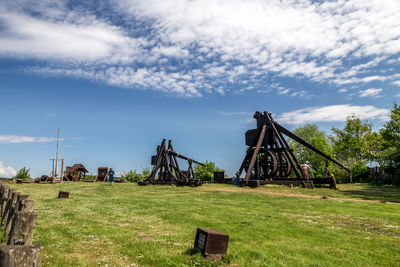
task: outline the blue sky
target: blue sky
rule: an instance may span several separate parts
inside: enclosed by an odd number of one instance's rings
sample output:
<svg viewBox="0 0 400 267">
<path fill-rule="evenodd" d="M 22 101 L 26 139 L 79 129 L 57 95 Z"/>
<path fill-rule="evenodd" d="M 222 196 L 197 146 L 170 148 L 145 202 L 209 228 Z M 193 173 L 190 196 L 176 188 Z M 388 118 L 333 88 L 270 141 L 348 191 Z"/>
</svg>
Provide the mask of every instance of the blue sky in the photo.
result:
<svg viewBox="0 0 400 267">
<path fill-rule="evenodd" d="M 400 2 L 396 0 L 344 1 L 178 0 L 135 0 L 83 1 L 0 1 L 0 110 L 1 114 L 0 141 L 0 176 L 11 176 L 21 167 L 28 166 L 34 176 L 49 174 L 51 166 L 49 159 L 54 157 L 58 126 L 61 133 L 61 155 L 68 165 L 81 162 L 94 174 L 98 166 L 112 166 L 119 172 L 150 167 L 150 157 L 163 138 L 172 139 L 176 151 L 200 161 L 211 160 L 231 174 L 239 167 L 245 151 L 244 132 L 256 125 L 251 115 L 258 110 L 272 112 L 276 120 L 290 129 L 309 122 L 315 123 L 329 133 L 331 127 L 342 127 L 346 116 L 355 114 L 374 123 L 376 129 L 382 126 L 394 101 L 398 100 L 400 92 Z"/>
</svg>

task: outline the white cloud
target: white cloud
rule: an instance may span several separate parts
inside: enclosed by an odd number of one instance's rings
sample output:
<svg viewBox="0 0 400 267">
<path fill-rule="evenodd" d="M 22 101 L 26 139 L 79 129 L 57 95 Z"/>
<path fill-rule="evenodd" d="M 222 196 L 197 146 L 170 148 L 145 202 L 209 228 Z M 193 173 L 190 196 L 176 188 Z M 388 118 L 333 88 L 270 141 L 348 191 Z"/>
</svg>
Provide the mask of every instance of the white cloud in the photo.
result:
<svg viewBox="0 0 400 267">
<path fill-rule="evenodd" d="M 35 143 L 39 142 L 40 143 L 51 142 L 56 140 L 56 138 L 42 137 L 21 136 L 12 135 L 0 135 L 0 143 Z"/>
<path fill-rule="evenodd" d="M 379 96 L 379 95 L 382 91 L 382 89 L 380 88 L 368 88 L 370 89 L 360 90 L 359 93 L 359 97 L 375 97 Z"/>
<path fill-rule="evenodd" d="M 283 124 L 293 124 L 297 125 L 302 124 L 308 122 L 326 122 L 345 121 L 347 117 L 353 114 L 360 117 L 360 119 L 373 119 L 386 120 L 390 111 L 387 109 L 378 108 L 374 106 L 353 106 L 348 104 L 346 105 L 334 105 L 319 107 L 312 107 L 306 108 L 284 113 L 278 115 L 276 121 Z"/>
<path fill-rule="evenodd" d="M 78 78 L 83 78 L 100 81 L 103 81 L 111 85 L 116 86 L 130 88 L 156 90 L 175 94 L 184 97 L 201 97 L 202 93 L 198 91 L 208 85 L 208 83 L 202 81 L 201 75 L 194 79 L 192 79 L 190 74 L 184 74 L 179 72 L 175 72 L 155 71 L 144 68 L 135 69 L 130 67 L 111 67 L 100 70 L 87 69 L 89 70 L 73 69 L 64 69 L 43 67 L 45 68 L 33 68 L 29 69 L 30 72 L 47 75 L 57 75 L 68 76 Z"/>
<path fill-rule="evenodd" d="M 77 77 L 102 81 L 111 85 L 132 88 L 157 90 L 187 97 L 199 97 L 207 93 L 227 94 L 229 85 L 235 85 L 236 91 L 261 90 L 266 93 L 266 88 L 260 88 L 264 78 L 269 76 L 303 78 L 320 83 L 330 83 L 335 85 L 369 83 L 375 81 L 384 82 L 392 79 L 389 74 L 375 74 L 373 68 L 379 66 L 384 72 L 387 59 L 400 54 L 400 26 L 398 19 L 400 4 L 399 0 L 341 1 L 325 1 L 234 0 L 111 0 L 94 8 L 89 4 L 83 2 L 76 8 L 67 1 L 39 0 L 34 3 L 26 0 L 0 2 L 0 57 L 32 58 L 44 61 L 46 67 L 40 66 L 33 73 Z M 278 94 L 302 94 L 287 90 L 280 90 Z M 101 10 L 105 6 L 114 10 Z"/>
<path fill-rule="evenodd" d="M 345 88 L 341 88 L 343 89 L 338 90 L 338 93 L 344 93 L 348 91 L 349 90 Z"/>
<path fill-rule="evenodd" d="M 16 174 L 15 168 L 14 170 L 11 166 L 6 167 L 5 165 L 4 167 L 3 161 L 0 161 L 0 177 L 9 178 L 14 177 Z"/>
<path fill-rule="evenodd" d="M 0 21 L 7 30 L 6 34 L 2 34 L 0 38 L 0 54 L 8 56 L 25 57 L 43 59 L 51 59 L 76 62 L 89 62 L 98 61 L 112 63 L 125 62 L 129 62 L 143 54 L 143 52 L 140 46 L 143 40 L 130 38 L 124 35 L 123 30 L 115 26 L 108 25 L 95 19 L 90 17 L 84 22 L 77 23 L 48 21 L 30 17 L 26 15 L 15 13 L 4 13 L 0 15 Z"/>
<path fill-rule="evenodd" d="M 392 82 L 393 86 L 394 85 L 400 86 L 400 80 Z"/>
</svg>

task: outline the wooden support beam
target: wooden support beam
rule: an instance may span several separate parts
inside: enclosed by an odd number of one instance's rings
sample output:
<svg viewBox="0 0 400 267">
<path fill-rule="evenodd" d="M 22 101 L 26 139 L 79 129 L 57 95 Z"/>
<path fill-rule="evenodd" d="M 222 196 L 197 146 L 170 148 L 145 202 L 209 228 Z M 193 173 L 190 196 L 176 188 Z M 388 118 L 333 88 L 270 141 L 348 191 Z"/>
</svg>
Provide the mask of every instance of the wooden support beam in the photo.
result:
<svg viewBox="0 0 400 267">
<path fill-rule="evenodd" d="M 247 172 L 245 177 L 245 181 L 247 181 L 250 179 L 251 173 L 252 170 L 255 164 L 257 156 L 262 143 L 266 132 L 266 127 L 268 127 L 264 124 L 261 131 L 260 136 L 259 136 L 257 144 L 252 156 L 250 163 L 249 168 Z"/>
</svg>

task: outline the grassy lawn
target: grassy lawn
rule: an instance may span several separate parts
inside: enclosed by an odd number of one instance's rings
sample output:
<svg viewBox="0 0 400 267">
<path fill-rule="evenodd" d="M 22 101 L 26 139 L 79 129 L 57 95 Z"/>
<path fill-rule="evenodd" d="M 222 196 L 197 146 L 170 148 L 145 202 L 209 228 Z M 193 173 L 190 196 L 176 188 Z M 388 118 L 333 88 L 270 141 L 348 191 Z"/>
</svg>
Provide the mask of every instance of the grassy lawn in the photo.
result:
<svg viewBox="0 0 400 267">
<path fill-rule="evenodd" d="M 293 197 L 258 193 L 257 190 L 264 191 L 324 195 L 339 198 L 356 198 L 400 202 L 400 187 L 375 187 L 367 185 L 340 185 L 340 191 L 325 189 L 306 190 L 298 188 L 291 189 L 283 186 L 271 186 L 234 192 L 237 188 L 231 185 L 205 185 L 197 188 L 162 186 L 140 187 L 134 184 L 116 184 L 111 187 L 102 183 L 70 183 L 66 184 L 12 184 L 18 191 L 29 194 L 35 202 L 35 209 L 39 214 L 33 243 L 44 245 L 44 266 L 205 266 L 209 265 L 250 266 L 400 266 L 400 205 L 385 203 L 342 201 L 332 199 Z M 230 235 L 228 253 L 224 261 L 217 264 L 205 260 L 199 255 L 190 255 L 197 226 L 219 230 Z M 59 190 L 70 191 L 70 199 L 56 199 Z"/>
</svg>

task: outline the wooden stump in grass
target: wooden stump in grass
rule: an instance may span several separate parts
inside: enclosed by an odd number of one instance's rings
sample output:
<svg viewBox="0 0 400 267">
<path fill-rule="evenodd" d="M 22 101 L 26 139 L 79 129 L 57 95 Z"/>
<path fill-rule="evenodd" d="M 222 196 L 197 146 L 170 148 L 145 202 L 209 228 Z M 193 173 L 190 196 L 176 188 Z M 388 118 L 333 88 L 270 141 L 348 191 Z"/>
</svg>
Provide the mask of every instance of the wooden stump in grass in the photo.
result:
<svg viewBox="0 0 400 267">
<path fill-rule="evenodd" d="M 33 212 L 29 212 L 17 211 L 16 216 L 13 222 L 10 232 L 7 244 L 10 245 L 31 245 L 32 243 L 33 236 L 37 217 L 37 213 Z"/>
<path fill-rule="evenodd" d="M 8 245 L 0 246 L 0 266 L 16 267 L 25 266 L 33 267 L 37 267 L 41 266 L 42 259 L 43 253 L 43 247 L 39 245 L 30 245 L 18 246 Z"/>
</svg>

